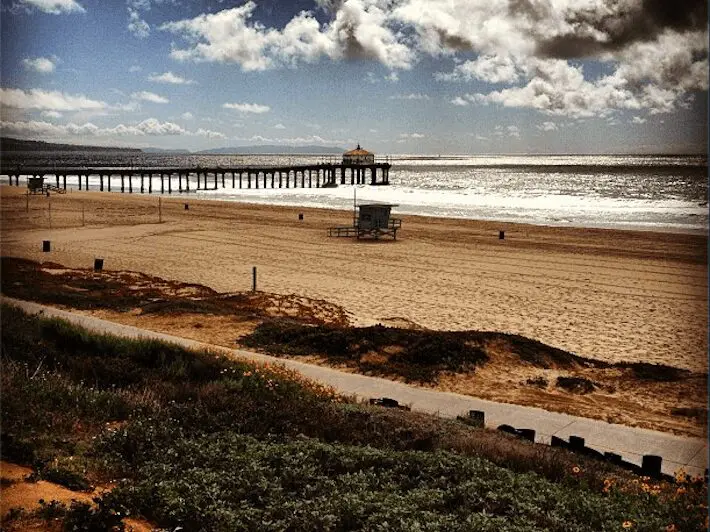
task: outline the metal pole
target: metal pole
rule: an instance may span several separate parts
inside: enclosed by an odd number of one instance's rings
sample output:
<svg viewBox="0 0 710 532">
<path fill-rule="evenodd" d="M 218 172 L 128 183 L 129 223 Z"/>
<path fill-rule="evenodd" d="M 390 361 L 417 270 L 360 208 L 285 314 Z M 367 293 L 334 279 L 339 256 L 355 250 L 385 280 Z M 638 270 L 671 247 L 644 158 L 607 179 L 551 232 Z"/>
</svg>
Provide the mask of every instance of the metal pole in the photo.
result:
<svg viewBox="0 0 710 532">
<path fill-rule="evenodd" d="M 252 283 L 252 291 L 255 292 L 257 287 L 257 268 L 255 265 L 252 270 L 252 278 L 253 276 Z"/>
</svg>

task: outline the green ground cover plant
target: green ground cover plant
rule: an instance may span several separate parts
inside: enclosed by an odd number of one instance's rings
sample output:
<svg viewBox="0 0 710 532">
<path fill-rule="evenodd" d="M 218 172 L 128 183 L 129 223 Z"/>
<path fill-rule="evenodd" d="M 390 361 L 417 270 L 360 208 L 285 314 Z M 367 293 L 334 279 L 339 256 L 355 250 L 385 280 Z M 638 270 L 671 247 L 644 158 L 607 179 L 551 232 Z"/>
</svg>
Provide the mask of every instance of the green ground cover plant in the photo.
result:
<svg viewBox="0 0 710 532">
<path fill-rule="evenodd" d="M 636 530 L 702 529 L 707 511 L 705 482 L 654 483 L 562 450 L 521 442 L 504 435 L 412 412 L 394 411 L 357 404 L 279 367 L 261 366 L 206 352 L 192 352 L 170 344 L 92 334 L 60 321 L 31 317 L 11 307 L 2 306 L 2 459 L 32 466 L 39 478 L 50 478 L 77 486 L 116 483 L 116 487 L 91 506 L 52 507 L 53 518 L 60 516 L 68 530 L 120 529 L 119 516 L 142 515 L 160 527 L 202 530 L 618 530 L 625 524 Z M 25 514 L 11 511 L 2 524 L 9 527 Z"/>
</svg>

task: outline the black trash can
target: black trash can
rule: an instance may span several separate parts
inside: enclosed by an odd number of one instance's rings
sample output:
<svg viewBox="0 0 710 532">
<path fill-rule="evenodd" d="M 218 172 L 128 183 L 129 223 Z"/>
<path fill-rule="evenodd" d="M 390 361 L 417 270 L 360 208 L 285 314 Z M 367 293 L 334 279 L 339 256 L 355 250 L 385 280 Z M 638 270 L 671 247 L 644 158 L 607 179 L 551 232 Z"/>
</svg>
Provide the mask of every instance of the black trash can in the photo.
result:
<svg viewBox="0 0 710 532">
<path fill-rule="evenodd" d="M 42 251 L 45 252 L 50 252 L 51 248 L 51 244 L 49 240 L 44 240 L 43 243 Z"/>
<path fill-rule="evenodd" d="M 104 259 L 102 258 L 95 258 L 94 263 L 94 270 L 97 271 L 101 271 L 103 268 Z"/>
<path fill-rule="evenodd" d="M 505 238 L 505 232 L 501 230 L 499 232 L 499 239 L 502 240 Z"/>
</svg>

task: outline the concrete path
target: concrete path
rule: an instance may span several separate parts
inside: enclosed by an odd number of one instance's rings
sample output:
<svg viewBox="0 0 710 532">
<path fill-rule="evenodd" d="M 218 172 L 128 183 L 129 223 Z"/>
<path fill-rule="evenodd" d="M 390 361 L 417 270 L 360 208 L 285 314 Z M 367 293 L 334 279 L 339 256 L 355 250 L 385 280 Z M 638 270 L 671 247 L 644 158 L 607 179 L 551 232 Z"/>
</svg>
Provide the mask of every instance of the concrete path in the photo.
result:
<svg viewBox="0 0 710 532">
<path fill-rule="evenodd" d="M 229 349 L 69 312 L 29 302 L 0 297 L 0 301 L 20 307 L 29 313 L 64 319 L 93 331 L 135 338 L 139 337 L 163 340 L 189 348 L 226 352 L 251 360 L 280 364 L 297 371 L 314 380 L 331 386 L 343 394 L 364 398 L 389 397 L 409 406 L 414 410 L 450 417 L 464 415 L 470 410 L 484 411 L 486 426 L 494 428 L 502 424 L 507 424 L 517 428 L 528 428 L 536 430 L 536 442 L 548 443 L 553 435 L 567 440 L 571 434 L 585 438 L 587 446 L 602 452 L 609 451 L 621 455 L 624 460 L 640 465 L 643 455 L 657 455 L 663 458 L 662 472 L 672 474 L 681 467 L 691 475 L 703 475 L 708 463 L 708 440 L 683 437 L 645 429 L 635 428 L 528 407 L 489 401 L 452 393 L 434 391 L 385 379 L 341 372 L 334 369 L 274 357 L 239 349 Z"/>
</svg>

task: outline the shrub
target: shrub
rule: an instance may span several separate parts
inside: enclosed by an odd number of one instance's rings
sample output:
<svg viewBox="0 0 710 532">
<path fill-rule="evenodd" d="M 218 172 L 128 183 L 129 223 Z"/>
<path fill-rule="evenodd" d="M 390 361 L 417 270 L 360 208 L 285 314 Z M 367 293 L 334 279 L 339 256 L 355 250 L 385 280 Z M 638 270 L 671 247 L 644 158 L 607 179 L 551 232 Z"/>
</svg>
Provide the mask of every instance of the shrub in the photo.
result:
<svg viewBox="0 0 710 532">
<path fill-rule="evenodd" d="M 581 394 L 586 394 L 592 392 L 597 387 L 594 383 L 588 379 L 579 377 L 558 377 L 556 381 L 556 386 L 572 393 Z"/>
</svg>

